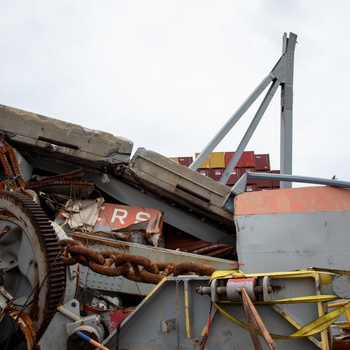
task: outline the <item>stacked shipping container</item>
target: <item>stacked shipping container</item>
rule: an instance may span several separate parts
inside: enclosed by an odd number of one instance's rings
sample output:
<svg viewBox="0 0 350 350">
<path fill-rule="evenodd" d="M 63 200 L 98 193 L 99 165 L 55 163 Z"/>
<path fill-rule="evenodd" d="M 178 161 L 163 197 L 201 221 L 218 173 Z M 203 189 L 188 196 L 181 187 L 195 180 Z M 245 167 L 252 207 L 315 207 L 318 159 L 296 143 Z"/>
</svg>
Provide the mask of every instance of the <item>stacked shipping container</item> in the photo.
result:
<svg viewBox="0 0 350 350">
<path fill-rule="evenodd" d="M 244 151 L 236 166 L 232 172 L 227 183 L 228 186 L 233 186 L 245 172 L 279 173 L 279 170 L 270 170 L 270 159 L 269 154 L 255 154 L 254 151 Z M 200 166 L 197 171 L 205 176 L 207 176 L 217 181 L 219 181 L 225 169 L 234 155 L 234 152 L 212 152 L 206 160 Z M 263 180 L 247 180 L 246 192 L 275 189 L 275 188 L 279 188 L 279 181 Z M 193 162 L 193 157 L 173 157 L 175 158 L 169 158 L 187 167 Z M 199 153 L 195 153 L 195 157 L 199 157 Z"/>
</svg>

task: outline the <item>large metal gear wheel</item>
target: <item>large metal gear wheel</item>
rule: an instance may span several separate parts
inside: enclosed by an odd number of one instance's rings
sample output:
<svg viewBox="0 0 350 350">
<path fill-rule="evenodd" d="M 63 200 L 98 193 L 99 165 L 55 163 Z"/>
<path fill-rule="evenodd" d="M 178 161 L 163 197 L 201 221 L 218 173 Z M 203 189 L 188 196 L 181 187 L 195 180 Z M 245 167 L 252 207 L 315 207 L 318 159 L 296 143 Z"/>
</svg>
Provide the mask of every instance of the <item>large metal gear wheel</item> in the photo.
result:
<svg viewBox="0 0 350 350">
<path fill-rule="evenodd" d="M 65 268 L 61 260 L 57 237 L 55 232 L 42 208 L 26 195 L 5 191 L 0 191 L 0 286 L 3 290 L 14 298 L 9 304 L 9 308 L 27 314 L 34 325 L 36 341 L 40 338 L 62 300 L 65 290 Z M 18 345 L 21 341 L 17 339 L 18 327 L 15 323 L 13 318 L 3 317 L 0 321 L 0 347 L 5 349 L 5 345 L 9 348 L 23 348 L 23 343 Z M 14 343 L 9 347 L 10 343 Z"/>
</svg>

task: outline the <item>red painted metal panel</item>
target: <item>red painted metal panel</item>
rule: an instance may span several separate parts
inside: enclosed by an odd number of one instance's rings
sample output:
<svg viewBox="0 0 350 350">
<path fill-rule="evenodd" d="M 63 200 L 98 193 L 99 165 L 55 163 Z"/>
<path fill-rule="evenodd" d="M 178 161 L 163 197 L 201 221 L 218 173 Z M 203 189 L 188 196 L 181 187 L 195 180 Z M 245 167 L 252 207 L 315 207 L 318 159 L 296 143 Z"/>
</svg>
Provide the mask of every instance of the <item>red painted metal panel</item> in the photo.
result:
<svg viewBox="0 0 350 350">
<path fill-rule="evenodd" d="M 210 177 L 210 173 L 211 169 L 204 169 L 200 168 L 196 171 L 198 172 L 205 176 Z"/>
<path fill-rule="evenodd" d="M 249 184 L 251 185 L 246 185 L 245 192 L 252 192 L 256 191 L 256 185 L 254 184 Z"/>
<path fill-rule="evenodd" d="M 260 180 L 256 180 L 256 185 L 258 189 L 272 188 L 272 180 L 262 180 L 258 179 Z M 269 173 L 269 171 L 264 171 L 264 173 Z"/>
<path fill-rule="evenodd" d="M 178 157 L 178 160 L 179 164 L 183 165 L 187 167 L 189 167 L 189 166 L 193 161 L 193 157 Z"/>
<path fill-rule="evenodd" d="M 210 169 L 210 177 L 215 180 L 218 181 L 219 181 L 222 175 L 223 175 L 224 169 Z"/>
<path fill-rule="evenodd" d="M 269 154 L 255 154 L 255 167 L 256 171 L 269 171 L 270 169 L 270 159 Z"/>
<path fill-rule="evenodd" d="M 231 152 L 225 152 L 225 156 L 224 154 L 225 160 L 225 167 L 227 167 L 235 152 L 229 151 Z"/>
<path fill-rule="evenodd" d="M 255 158 L 254 151 L 244 151 L 236 166 L 238 168 L 255 168 Z M 235 152 L 225 152 L 225 166 L 227 167 Z"/>
<path fill-rule="evenodd" d="M 163 220 L 163 212 L 159 210 L 141 207 L 120 205 L 118 204 L 104 203 L 100 209 L 94 230 L 102 230 L 109 231 L 117 229 L 126 228 L 131 225 L 146 221 L 152 224 L 152 230 L 155 234 L 161 232 Z M 63 208 L 55 219 L 56 222 L 61 223 L 66 220 L 62 214 Z"/>
<path fill-rule="evenodd" d="M 240 168 L 235 168 L 231 173 L 231 174 L 227 182 L 227 185 L 230 186 L 234 185 L 243 174 L 245 172 Z"/>
<path fill-rule="evenodd" d="M 255 170 L 255 168 L 236 168 L 239 169 L 240 173 L 240 177 L 246 172 L 254 172 Z M 256 180 L 254 179 L 247 179 L 247 180 L 246 184 L 249 185 L 256 185 Z"/>
<path fill-rule="evenodd" d="M 280 181 L 276 180 L 272 180 L 272 186 L 274 189 L 279 188 L 280 188 Z M 280 174 L 280 170 L 271 170 L 271 173 L 276 174 Z"/>
</svg>

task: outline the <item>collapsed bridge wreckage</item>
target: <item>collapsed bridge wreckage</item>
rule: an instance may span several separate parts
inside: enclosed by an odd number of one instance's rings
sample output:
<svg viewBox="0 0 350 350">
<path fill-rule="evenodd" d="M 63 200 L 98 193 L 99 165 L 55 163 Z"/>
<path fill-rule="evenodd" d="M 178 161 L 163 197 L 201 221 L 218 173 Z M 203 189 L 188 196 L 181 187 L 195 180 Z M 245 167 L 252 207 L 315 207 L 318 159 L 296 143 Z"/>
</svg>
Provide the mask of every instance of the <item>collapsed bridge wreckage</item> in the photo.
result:
<svg viewBox="0 0 350 350">
<path fill-rule="evenodd" d="M 350 222 L 350 184 L 344 181 L 293 177 L 289 173 L 269 176 L 282 181 L 312 182 L 321 185 L 302 188 L 283 188 L 276 190 L 244 193 L 245 181 L 250 177 L 262 177 L 267 175 L 246 173 L 233 188 L 223 184 L 230 172 L 227 168 L 222 181 L 218 182 L 195 171 L 195 163 L 187 168 L 155 152 L 140 148 L 132 155 L 133 143 L 127 139 L 10 107 L 0 105 L 0 346 L 5 349 L 163 349 L 167 348 L 188 349 L 341 349 L 348 345 L 349 320 L 340 319 L 350 308 L 349 238 L 347 232 Z M 292 83 L 291 58 L 297 36 L 291 34 L 290 40 L 285 37 L 284 54 L 270 74 L 243 105 L 243 109 L 272 81 L 272 86 L 258 113 L 258 117 L 279 85 L 283 85 L 283 103 L 289 108 Z M 245 147 L 242 141 L 228 167 L 233 167 Z M 195 161 L 199 164 L 211 150 L 210 146 Z M 239 109 L 234 118 L 242 114 Z"/>
<path fill-rule="evenodd" d="M 2 167 L 0 200 L 1 208 L 1 258 L 2 276 L 9 296 L 28 305 L 39 296 L 32 293 L 36 283 L 45 283 L 40 292 L 41 305 L 28 306 L 32 311 L 25 310 L 31 317 L 34 312 L 42 315 L 34 324 L 36 338 L 41 335 L 60 302 L 74 297 L 77 290 L 91 303 L 96 297 L 101 297 L 119 308 L 133 306 L 136 300 L 145 297 L 164 276 L 188 273 L 211 275 L 215 270 L 237 268 L 235 253 L 234 225 L 231 213 L 219 207 L 231 189 L 210 179 L 199 179 L 202 175 L 184 167 L 154 152 L 139 149 L 131 159 L 132 142 L 103 132 L 90 130 L 79 126 L 4 106 L 0 106 L 0 126 L 2 137 L 0 141 L 0 156 Z M 11 322 L 3 320 L 2 345 L 15 343 Z M 64 272 L 65 266 L 70 266 L 67 278 Z M 11 310 L 17 316 L 19 311 Z"/>
<path fill-rule="evenodd" d="M 125 139 L 5 106 L 0 106 L 1 154 L 2 173 L 0 197 L 1 219 L 0 224 L 2 313 L 0 338 L 3 348 L 20 348 L 25 343 L 28 349 L 79 348 L 85 336 L 102 348 L 115 346 L 116 340 L 135 349 L 145 341 L 134 337 L 129 329 L 142 327 L 135 312 L 158 314 L 155 306 L 177 303 L 170 313 L 179 308 L 179 304 L 188 305 L 193 292 L 210 296 L 206 302 L 212 301 L 224 316 L 226 312 L 218 302 L 238 302 L 237 286 L 248 285 L 249 299 L 279 303 L 289 295 L 281 292 L 280 281 L 288 287 L 297 277 L 305 281 L 305 295 L 313 295 L 313 302 L 336 300 L 345 293 L 341 282 L 332 284 L 331 293 L 327 289 L 328 282 L 319 290 L 320 280 L 339 280 L 342 275 L 337 273 L 310 271 L 290 276 L 289 274 L 261 276 L 261 269 L 275 265 L 277 261 L 271 256 L 266 258 L 264 249 L 254 252 L 258 243 L 262 248 L 265 239 L 263 220 L 272 220 L 268 223 L 270 231 L 279 230 L 281 225 L 270 215 L 258 219 L 262 235 L 250 237 L 255 229 L 250 216 L 268 205 L 290 217 L 282 220 L 294 220 L 304 212 L 294 213 L 280 207 L 273 193 L 277 191 L 282 202 L 290 198 L 289 189 L 257 193 L 252 202 L 247 192 L 236 196 L 234 214 L 231 208 L 232 189 L 153 152 L 141 148 L 131 157 L 132 143 Z M 178 322 L 185 323 L 188 334 L 182 346 L 186 349 L 200 331 L 196 321 L 190 321 L 187 306 L 184 316 L 155 318 L 149 326 L 165 335 L 180 332 Z M 308 198 L 310 190 L 317 191 L 317 196 L 335 200 L 344 206 L 334 215 L 343 215 L 350 205 L 348 190 L 329 187 L 297 189 L 299 198 Z M 279 269 L 300 268 L 313 260 L 308 256 L 300 257 L 297 250 L 288 252 L 289 259 L 280 260 Z M 325 266 L 326 256 L 316 250 L 311 255 L 316 266 L 348 268 L 341 253 Z M 211 287 L 207 287 L 209 276 L 220 270 L 238 271 L 240 267 L 259 272 L 259 276 L 246 276 L 237 271 L 214 279 Z M 202 299 L 193 302 L 191 315 L 205 321 L 209 305 L 201 308 L 196 302 L 204 303 Z M 307 323 L 310 317 L 322 320 L 326 314 L 323 306 L 307 310 Z M 315 337 L 312 343 L 324 349 L 327 337 L 321 332 L 320 338 Z M 294 314 L 296 310 L 280 306 L 273 306 L 281 312 Z M 293 343 L 297 347 L 306 345 L 299 340 Z M 280 243 L 269 242 L 273 249 Z M 145 296 L 153 302 L 147 305 Z M 348 307 L 343 305 L 337 311 L 344 310 Z M 237 246 L 241 253 L 237 258 Z M 160 285 L 154 292 L 154 284 Z M 158 348 L 165 346 L 162 340 Z M 278 232 L 273 235 L 278 241 Z M 244 343 L 246 336 L 240 335 Z M 63 324 L 67 329 L 57 327 Z M 328 207 L 323 210 L 334 211 Z"/>
</svg>

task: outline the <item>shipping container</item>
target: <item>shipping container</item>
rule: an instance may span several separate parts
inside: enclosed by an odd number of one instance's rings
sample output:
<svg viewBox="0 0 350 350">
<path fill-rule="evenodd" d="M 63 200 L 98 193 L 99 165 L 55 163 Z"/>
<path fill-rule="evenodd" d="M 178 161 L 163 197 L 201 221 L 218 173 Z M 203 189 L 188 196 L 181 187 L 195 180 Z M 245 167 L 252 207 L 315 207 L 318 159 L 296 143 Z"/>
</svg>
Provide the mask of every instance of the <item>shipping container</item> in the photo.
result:
<svg viewBox="0 0 350 350">
<path fill-rule="evenodd" d="M 245 192 L 251 192 L 256 191 L 256 185 L 252 184 L 253 185 L 246 185 Z"/>
<path fill-rule="evenodd" d="M 185 166 L 188 167 L 192 164 L 193 160 L 193 157 L 188 156 L 186 157 L 178 157 L 178 161 L 180 164 Z"/>
<path fill-rule="evenodd" d="M 255 156 L 254 151 L 246 151 L 244 152 L 243 152 L 241 157 L 238 162 L 236 166 L 238 168 L 255 168 Z M 227 167 L 235 152 L 225 152 L 225 167 Z"/>
<path fill-rule="evenodd" d="M 280 181 L 276 180 L 273 180 L 272 182 L 272 186 L 275 190 L 276 189 L 280 188 Z M 280 174 L 280 170 L 271 170 L 271 173 L 276 174 Z"/>
<path fill-rule="evenodd" d="M 204 161 L 198 168 L 201 169 L 209 169 L 210 167 L 209 161 L 209 157 L 207 157 Z M 199 158 L 197 157 L 201 154 L 199 153 L 195 153 L 195 158 Z"/>
<path fill-rule="evenodd" d="M 215 180 L 218 181 L 219 181 L 223 174 L 225 169 L 221 169 L 223 168 L 219 169 L 210 169 L 210 177 Z"/>
<path fill-rule="evenodd" d="M 270 159 L 269 154 L 255 154 L 255 167 L 256 171 L 270 171 Z"/>
<path fill-rule="evenodd" d="M 177 157 L 170 157 L 169 159 L 174 161 L 178 163 L 179 163 L 179 158 Z"/>
<path fill-rule="evenodd" d="M 198 172 L 205 176 L 210 177 L 210 170 L 212 169 L 198 169 L 197 172 Z"/>
<path fill-rule="evenodd" d="M 244 169 L 240 168 L 235 168 L 231 173 L 229 178 L 227 182 L 227 185 L 230 186 L 234 185 L 238 180 L 244 173 Z"/>
<path fill-rule="evenodd" d="M 236 168 L 239 169 L 240 173 L 240 177 L 246 172 L 255 172 L 255 168 Z M 254 179 L 247 179 L 247 182 L 246 183 L 250 185 L 251 184 L 255 184 L 256 186 L 256 180 Z"/>
<path fill-rule="evenodd" d="M 261 189 L 272 188 L 272 180 L 263 180 L 258 179 L 257 181 L 256 179 L 256 185 L 257 189 Z M 259 171 L 262 173 L 271 173 L 268 171 Z"/>
<path fill-rule="evenodd" d="M 209 158 L 209 167 L 213 169 L 218 168 L 220 169 L 225 168 L 225 152 L 211 152 Z"/>
</svg>

